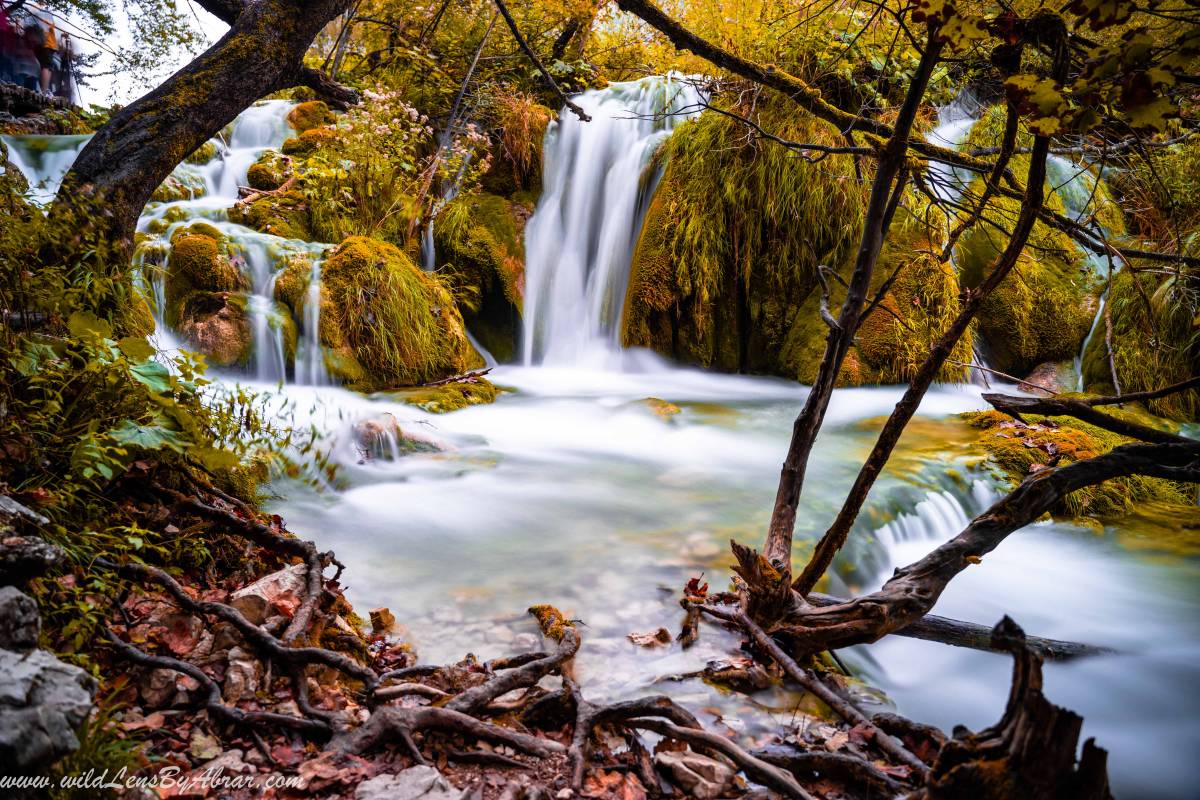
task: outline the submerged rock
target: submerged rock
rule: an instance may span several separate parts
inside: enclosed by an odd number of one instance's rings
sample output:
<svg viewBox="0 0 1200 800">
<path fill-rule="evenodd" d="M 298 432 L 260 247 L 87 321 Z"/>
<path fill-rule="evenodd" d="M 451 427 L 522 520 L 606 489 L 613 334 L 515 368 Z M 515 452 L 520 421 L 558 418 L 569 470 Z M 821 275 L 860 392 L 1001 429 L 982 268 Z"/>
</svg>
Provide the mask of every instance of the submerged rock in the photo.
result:
<svg viewBox="0 0 1200 800">
<path fill-rule="evenodd" d="M 434 386 L 417 387 L 392 391 L 387 393 L 389 397 L 419 408 L 430 413 L 445 413 L 462 409 L 472 405 L 492 403 L 500 392 L 495 385 L 483 378 L 476 378 L 468 382 L 457 382 Z"/>
<path fill-rule="evenodd" d="M 384 414 L 377 417 L 361 421 L 355 425 L 353 431 L 355 446 L 360 456 L 360 462 L 374 459 L 391 460 L 407 454 L 421 452 L 436 452 L 446 449 L 445 445 L 433 438 L 414 430 L 403 430 L 394 416 L 390 414 Z"/>
</svg>

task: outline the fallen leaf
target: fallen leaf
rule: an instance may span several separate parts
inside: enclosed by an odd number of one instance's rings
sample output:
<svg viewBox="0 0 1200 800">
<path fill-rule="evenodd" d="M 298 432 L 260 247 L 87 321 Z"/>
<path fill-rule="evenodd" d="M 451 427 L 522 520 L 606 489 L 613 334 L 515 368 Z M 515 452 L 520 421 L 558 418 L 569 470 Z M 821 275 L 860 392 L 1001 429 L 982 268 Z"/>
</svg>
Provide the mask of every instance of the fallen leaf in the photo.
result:
<svg viewBox="0 0 1200 800">
<path fill-rule="evenodd" d="M 192 735 L 189 741 L 188 752 L 194 758 L 201 761 L 206 761 L 217 757 L 222 751 L 221 745 L 217 739 L 201 730 L 196 730 Z"/>
</svg>

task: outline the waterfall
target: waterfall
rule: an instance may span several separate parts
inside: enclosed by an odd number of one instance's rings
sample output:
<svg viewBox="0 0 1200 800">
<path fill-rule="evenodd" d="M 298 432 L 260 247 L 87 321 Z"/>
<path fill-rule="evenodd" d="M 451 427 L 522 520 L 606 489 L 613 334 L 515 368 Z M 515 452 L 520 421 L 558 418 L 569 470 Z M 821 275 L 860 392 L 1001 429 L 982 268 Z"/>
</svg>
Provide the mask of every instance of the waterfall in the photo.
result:
<svg viewBox="0 0 1200 800">
<path fill-rule="evenodd" d="M 16 136 L 2 135 L 0 139 L 4 142 L 9 154 L 9 160 L 22 174 L 29 184 L 29 199 L 40 207 L 48 204 L 55 196 L 68 170 L 92 135 L 34 135 Z"/>
<path fill-rule="evenodd" d="M 575 101 L 593 118 L 585 124 L 566 109 L 547 131 L 544 146 L 544 190 L 526 229 L 526 285 L 522 347 L 524 362 L 562 365 L 605 364 L 617 349 L 621 314 L 630 264 L 645 208 L 658 176 L 645 174 L 656 149 L 679 123 L 700 112 L 701 96 L 691 84 L 671 75 L 615 84 L 579 95 Z"/>
<path fill-rule="evenodd" d="M 321 258 L 313 258 L 312 269 L 304 303 L 301 337 L 296 359 L 295 378 L 296 383 L 320 386 L 329 384 L 330 380 L 324 360 L 324 355 L 319 336 L 321 296 Z"/>
<path fill-rule="evenodd" d="M 932 144 L 953 149 L 957 149 L 967 137 L 972 127 L 980 118 L 981 106 L 969 90 L 964 90 L 950 103 L 938 109 L 938 124 L 926 139 Z M 929 180 L 932 191 L 941 201 L 954 202 L 959 199 L 974 174 L 958 170 L 951 165 L 931 160 L 929 168 Z"/>
</svg>

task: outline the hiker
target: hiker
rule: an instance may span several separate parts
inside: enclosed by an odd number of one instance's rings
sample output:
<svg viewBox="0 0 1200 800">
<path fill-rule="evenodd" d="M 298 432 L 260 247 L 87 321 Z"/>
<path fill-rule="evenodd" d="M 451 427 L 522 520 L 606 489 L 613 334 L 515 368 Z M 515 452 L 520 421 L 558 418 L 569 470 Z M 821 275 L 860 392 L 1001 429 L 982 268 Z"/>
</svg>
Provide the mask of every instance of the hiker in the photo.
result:
<svg viewBox="0 0 1200 800">
<path fill-rule="evenodd" d="M 41 29 L 41 43 L 34 48 L 40 68 L 40 90 L 43 95 L 51 95 L 50 87 L 52 77 L 59 69 L 59 59 L 56 27 L 52 19 L 43 21 L 33 16 L 34 23 Z"/>
</svg>

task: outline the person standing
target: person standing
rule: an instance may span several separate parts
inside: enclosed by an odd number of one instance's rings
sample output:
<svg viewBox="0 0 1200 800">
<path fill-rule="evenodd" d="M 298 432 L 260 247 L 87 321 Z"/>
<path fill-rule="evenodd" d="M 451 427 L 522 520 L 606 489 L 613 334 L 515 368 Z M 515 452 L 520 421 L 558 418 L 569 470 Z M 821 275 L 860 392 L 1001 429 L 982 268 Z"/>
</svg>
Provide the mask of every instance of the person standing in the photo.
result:
<svg viewBox="0 0 1200 800">
<path fill-rule="evenodd" d="M 35 51 L 40 68 L 40 90 L 43 95 L 52 96 L 50 89 L 52 76 L 58 70 L 58 48 L 56 28 L 52 19 L 47 20 L 41 20 L 42 40 L 40 46 L 35 47 Z"/>
</svg>

